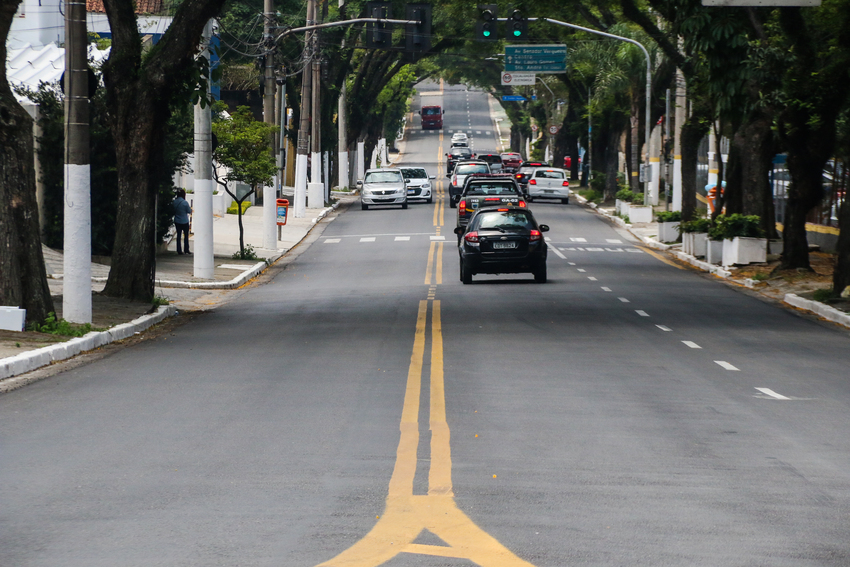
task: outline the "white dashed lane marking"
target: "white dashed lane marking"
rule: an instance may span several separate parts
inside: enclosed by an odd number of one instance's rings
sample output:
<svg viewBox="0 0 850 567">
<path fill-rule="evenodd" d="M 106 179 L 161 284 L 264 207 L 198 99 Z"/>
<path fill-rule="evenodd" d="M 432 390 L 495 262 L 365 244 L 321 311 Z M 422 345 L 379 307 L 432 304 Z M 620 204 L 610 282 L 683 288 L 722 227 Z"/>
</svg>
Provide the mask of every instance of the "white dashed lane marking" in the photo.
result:
<svg viewBox="0 0 850 567">
<path fill-rule="evenodd" d="M 611 292 L 612 290 L 610 288 L 602 286 L 601 289 L 606 292 Z"/>
<path fill-rule="evenodd" d="M 663 325 L 656 325 L 656 327 L 663 331 L 667 332 L 671 332 L 673 330 Z"/>
<path fill-rule="evenodd" d="M 756 390 L 772 398 L 779 400 L 790 400 L 791 398 L 779 394 L 772 390 L 768 388 L 761 388 L 757 387 Z"/>
<path fill-rule="evenodd" d="M 324 241 L 325 244 L 338 243 L 342 240 L 338 238 L 329 238 Z"/>
<path fill-rule="evenodd" d="M 636 313 L 640 316 L 645 317 L 649 317 L 649 314 L 642 310 L 635 310 Z"/>
<path fill-rule="evenodd" d="M 376 237 L 364 237 L 360 238 L 359 242 L 374 242 L 376 241 Z"/>
<path fill-rule="evenodd" d="M 587 271 L 584 269 L 577 269 L 577 271 L 581 273 L 585 273 Z"/>
<path fill-rule="evenodd" d="M 618 300 L 624 303 L 630 303 L 630 302 L 627 298 L 623 297 L 619 297 Z"/>
<path fill-rule="evenodd" d="M 445 240 L 445 236 L 433 236 L 434 235 L 430 236 L 430 238 L 431 241 L 443 241 Z"/>
<path fill-rule="evenodd" d="M 702 347 L 695 343 L 691 341 L 682 341 L 682 343 L 692 349 L 701 349 Z"/>
<path fill-rule="evenodd" d="M 617 239 L 606 239 L 606 242 L 612 244 L 621 244 L 622 242 L 621 240 Z"/>
<path fill-rule="evenodd" d="M 393 240 L 398 241 L 409 241 L 411 237 L 407 236 L 398 236 Z"/>
<path fill-rule="evenodd" d="M 715 363 L 719 365 L 723 368 L 730 371 L 739 371 L 739 369 L 733 365 L 725 361 L 714 361 Z"/>
<path fill-rule="evenodd" d="M 587 278 L 591 281 L 597 281 L 597 278 L 595 277 L 589 277 Z"/>
<path fill-rule="evenodd" d="M 573 242 L 583 242 L 581 243 L 587 242 L 586 238 L 574 237 L 569 239 Z"/>
</svg>

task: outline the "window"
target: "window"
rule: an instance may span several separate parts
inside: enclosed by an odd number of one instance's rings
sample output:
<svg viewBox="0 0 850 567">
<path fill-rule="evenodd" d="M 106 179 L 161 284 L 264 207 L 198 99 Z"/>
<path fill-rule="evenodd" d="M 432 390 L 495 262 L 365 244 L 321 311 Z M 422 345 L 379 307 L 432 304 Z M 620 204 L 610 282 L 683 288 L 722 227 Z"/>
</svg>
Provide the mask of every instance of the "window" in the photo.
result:
<svg viewBox="0 0 850 567">
<path fill-rule="evenodd" d="M 564 174 L 562 171 L 552 170 L 537 170 L 534 175 L 535 178 L 554 179 L 564 179 Z"/>
<path fill-rule="evenodd" d="M 423 169 L 402 169 L 402 174 L 405 179 L 422 179 L 428 177 L 426 171 Z"/>
<path fill-rule="evenodd" d="M 382 171 L 380 172 L 370 172 L 366 174 L 364 183 L 396 183 L 402 181 L 399 172 Z"/>
<path fill-rule="evenodd" d="M 439 115 L 441 114 L 440 109 L 439 107 L 432 107 L 428 108 L 424 108 L 422 114 L 428 116 Z"/>
<path fill-rule="evenodd" d="M 499 196 L 504 195 L 509 195 L 516 196 L 517 193 L 513 185 L 504 183 L 480 182 L 476 181 L 468 186 L 466 193 L 467 196 L 490 195 L 495 195 Z"/>
<path fill-rule="evenodd" d="M 530 230 L 535 228 L 527 214 L 521 211 L 505 211 L 503 212 L 495 212 L 483 214 L 478 217 L 477 229 L 498 228 L 508 230 L 514 230 L 525 229 Z"/>
<path fill-rule="evenodd" d="M 459 175 L 468 175 L 474 173 L 490 173 L 488 166 L 485 164 L 462 164 L 457 167 L 456 173 Z"/>
</svg>

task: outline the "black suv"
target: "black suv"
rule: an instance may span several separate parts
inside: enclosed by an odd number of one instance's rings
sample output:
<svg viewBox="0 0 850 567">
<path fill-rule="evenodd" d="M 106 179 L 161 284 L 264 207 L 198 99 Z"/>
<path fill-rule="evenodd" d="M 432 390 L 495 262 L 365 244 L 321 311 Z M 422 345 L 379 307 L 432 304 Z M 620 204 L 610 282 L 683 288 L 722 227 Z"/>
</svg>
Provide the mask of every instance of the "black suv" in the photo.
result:
<svg viewBox="0 0 850 567">
<path fill-rule="evenodd" d="M 500 153 L 490 150 L 482 150 L 476 152 L 476 159 L 486 161 L 490 165 L 492 173 L 497 173 L 502 171 L 503 165 L 501 155 Z"/>
<path fill-rule="evenodd" d="M 472 150 L 467 147 L 454 147 L 446 154 L 447 160 L 446 174 L 452 173 L 456 163 L 462 160 L 468 160 L 474 157 Z"/>
<path fill-rule="evenodd" d="M 548 225 L 538 225 L 529 209 L 517 207 L 488 207 L 477 210 L 466 228 L 458 227 L 455 232 L 462 237 L 458 248 L 460 260 L 460 279 L 465 284 L 471 284 L 473 275 L 481 273 L 497 274 L 502 273 L 532 273 L 536 282 L 545 283 L 547 279 L 546 263 L 548 248 L 542 233 L 549 230 Z"/>
<path fill-rule="evenodd" d="M 527 204 L 518 186 L 510 175 L 487 174 L 474 174 L 467 177 L 457 207 L 457 227 L 465 227 L 468 223 L 470 218 L 477 209 L 487 207 L 516 206 L 524 209 Z"/>
</svg>

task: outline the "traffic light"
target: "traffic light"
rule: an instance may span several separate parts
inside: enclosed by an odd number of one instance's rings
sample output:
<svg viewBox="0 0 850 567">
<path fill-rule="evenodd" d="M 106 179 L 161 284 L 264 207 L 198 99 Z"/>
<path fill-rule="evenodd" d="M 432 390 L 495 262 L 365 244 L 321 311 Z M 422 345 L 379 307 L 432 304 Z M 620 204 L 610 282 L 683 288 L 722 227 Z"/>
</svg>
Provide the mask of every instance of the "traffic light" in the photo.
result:
<svg viewBox="0 0 850 567">
<path fill-rule="evenodd" d="M 405 32 L 405 50 L 409 52 L 426 52 L 430 50 L 431 44 L 431 5 L 422 3 L 406 4 L 406 14 L 407 20 L 421 22 L 418 24 L 407 24 Z"/>
<path fill-rule="evenodd" d="M 367 33 L 366 40 L 366 44 L 367 48 L 380 49 L 392 49 L 392 25 L 385 22 L 367 22 L 366 29 Z M 383 19 L 392 19 L 392 5 L 388 2 L 381 2 L 371 1 L 366 3 L 366 9 L 367 17 Z"/>
<path fill-rule="evenodd" d="M 478 20 L 476 24 L 476 38 L 478 41 L 493 42 L 498 41 L 497 22 L 497 12 L 498 6 L 494 4 L 478 5 Z"/>
<path fill-rule="evenodd" d="M 517 9 L 512 12 L 512 13 L 508 21 L 508 27 L 507 36 L 509 41 L 517 42 L 526 40 L 527 34 L 528 22 L 521 10 Z"/>
</svg>

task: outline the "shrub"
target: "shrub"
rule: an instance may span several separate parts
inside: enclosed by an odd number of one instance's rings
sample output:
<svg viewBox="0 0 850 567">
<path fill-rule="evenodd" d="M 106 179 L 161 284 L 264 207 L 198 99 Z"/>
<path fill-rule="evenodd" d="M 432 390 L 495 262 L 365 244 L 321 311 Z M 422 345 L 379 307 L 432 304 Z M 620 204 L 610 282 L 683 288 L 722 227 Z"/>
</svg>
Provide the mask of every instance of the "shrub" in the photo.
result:
<svg viewBox="0 0 850 567">
<path fill-rule="evenodd" d="M 631 190 L 627 189 L 622 189 L 615 194 L 617 200 L 628 202 L 632 202 L 635 196 L 635 195 Z"/>
<path fill-rule="evenodd" d="M 709 232 L 709 237 L 713 240 L 731 239 L 737 237 L 763 237 L 763 232 L 760 226 L 760 217 L 756 215 L 749 215 L 734 214 L 718 216 Z"/>
<path fill-rule="evenodd" d="M 656 221 L 661 223 L 666 222 L 681 222 L 681 211 L 663 211 L 656 214 Z"/>
<path fill-rule="evenodd" d="M 634 193 L 633 196 L 631 203 L 635 205 L 644 205 L 644 195 L 641 193 Z"/>
<path fill-rule="evenodd" d="M 824 302 L 836 296 L 835 295 L 832 288 L 823 288 L 814 290 L 813 295 L 813 300 L 820 302 Z"/>
<path fill-rule="evenodd" d="M 712 225 L 710 219 L 704 218 L 699 218 L 689 221 L 681 222 L 678 228 L 680 233 L 708 233 Z"/>
<path fill-rule="evenodd" d="M 606 176 L 604 172 L 595 171 L 592 178 L 589 183 L 590 188 L 603 194 L 605 189 L 606 183 Z"/>
<path fill-rule="evenodd" d="M 227 210 L 227 214 L 237 214 L 237 205 L 234 201 Z M 246 200 L 241 203 L 242 213 L 243 215 L 247 209 L 251 206 L 250 202 Z"/>
<path fill-rule="evenodd" d="M 587 189 L 578 191 L 579 195 L 585 198 L 589 202 L 600 203 L 603 197 L 601 193 L 593 189 Z"/>
<path fill-rule="evenodd" d="M 63 319 L 57 318 L 54 312 L 50 312 L 42 324 L 34 323 L 29 327 L 31 331 L 63 336 L 80 337 L 92 331 L 98 330 L 103 330 L 94 328 L 90 323 L 80 324 L 73 324 Z"/>
<path fill-rule="evenodd" d="M 256 254 L 255 250 L 251 244 L 247 244 L 244 248 L 244 253 L 240 251 L 235 252 L 232 256 L 233 259 L 250 260 L 258 260 L 259 258 Z"/>
</svg>

